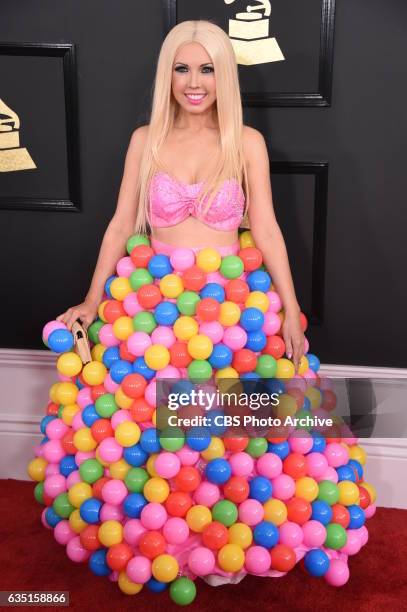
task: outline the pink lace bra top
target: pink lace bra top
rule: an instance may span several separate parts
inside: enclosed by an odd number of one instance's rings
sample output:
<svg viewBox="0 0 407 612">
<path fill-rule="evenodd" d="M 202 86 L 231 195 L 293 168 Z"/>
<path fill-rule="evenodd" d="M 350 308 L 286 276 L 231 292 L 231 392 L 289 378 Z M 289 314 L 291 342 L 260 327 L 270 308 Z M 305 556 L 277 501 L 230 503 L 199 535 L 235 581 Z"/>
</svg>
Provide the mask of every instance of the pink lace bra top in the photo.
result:
<svg viewBox="0 0 407 612">
<path fill-rule="evenodd" d="M 176 225 L 191 215 L 213 228 L 218 230 L 229 231 L 238 228 L 242 220 L 244 209 L 245 199 L 243 190 L 240 184 L 234 179 L 227 180 L 215 196 L 209 209 L 205 215 L 201 214 L 201 208 L 204 212 L 208 199 L 200 206 L 197 199 L 202 182 L 191 184 L 181 182 L 164 172 L 159 171 L 152 176 L 150 187 L 150 213 L 152 226 L 159 227 L 166 227 Z"/>
</svg>

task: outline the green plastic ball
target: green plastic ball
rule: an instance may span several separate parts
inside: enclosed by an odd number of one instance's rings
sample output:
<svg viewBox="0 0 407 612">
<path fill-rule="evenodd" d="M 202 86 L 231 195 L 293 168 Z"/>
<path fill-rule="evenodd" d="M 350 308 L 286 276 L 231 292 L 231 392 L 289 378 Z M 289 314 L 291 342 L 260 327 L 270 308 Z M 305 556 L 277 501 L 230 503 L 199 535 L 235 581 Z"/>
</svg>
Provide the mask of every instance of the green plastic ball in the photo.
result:
<svg viewBox="0 0 407 612">
<path fill-rule="evenodd" d="M 148 237 L 148 236 L 141 234 L 133 234 L 128 240 L 126 246 L 127 253 L 130 255 L 133 249 L 137 246 L 141 245 L 145 245 L 150 246 L 150 241 Z"/>
<path fill-rule="evenodd" d="M 105 324 L 104 322 L 99 319 L 94 322 L 89 326 L 87 330 L 88 338 L 93 344 L 97 344 L 100 343 L 99 335 L 99 331 Z"/>
<path fill-rule="evenodd" d="M 347 539 L 347 534 L 345 529 L 339 524 L 331 523 L 326 526 L 326 531 L 327 535 L 324 544 L 325 547 L 337 550 L 341 548 L 346 545 Z"/>
<path fill-rule="evenodd" d="M 235 523 L 238 517 L 238 510 L 236 504 L 228 500 L 223 499 L 215 503 L 211 510 L 213 520 L 221 523 L 228 527 Z"/>
<path fill-rule="evenodd" d="M 172 581 L 170 587 L 169 591 L 171 599 L 177 604 L 183 606 L 191 604 L 194 600 L 196 596 L 196 587 L 194 581 L 188 578 L 184 577 L 180 577 Z"/>
<path fill-rule="evenodd" d="M 196 359 L 191 362 L 187 368 L 188 376 L 192 382 L 198 382 L 205 381 L 210 379 L 212 375 L 212 367 L 209 361 L 201 359 Z"/>
<path fill-rule="evenodd" d="M 323 501 L 324 501 L 330 505 L 337 503 L 339 499 L 339 490 L 336 484 L 331 481 L 327 480 L 323 480 L 318 483 L 319 489 L 317 499 Z"/>
<path fill-rule="evenodd" d="M 54 500 L 52 506 L 57 515 L 61 517 L 67 519 L 73 511 L 75 509 L 73 505 L 69 502 L 67 491 L 58 495 Z"/>
<path fill-rule="evenodd" d="M 150 477 L 146 470 L 140 467 L 132 467 L 127 473 L 124 480 L 126 486 L 130 492 L 135 493 L 142 493 L 145 484 L 149 479 Z"/>
<path fill-rule="evenodd" d="M 235 255 L 229 255 L 222 258 L 220 269 L 220 273 L 225 277 L 229 279 L 234 279 L 239 277 L 243 273 L 244 269 L 244 265 L 242 260 L 239 256 Z"/>
<path fill-rule="evenodd" d="M 102 477 L 104 473 L 104 468 L 98 460 L 94 458 L 90 458 L 82 462 L 79 468 L 79 472 L 81 477 L 83 481 L 89 484 L 95 483 L 98 479 Z"/>
<path fill-rule="evenodd" d="M 62 414 L 64 409 L 64 405 L 60 404 L 62 405 L 59 405 L 57 413 L 58 418 L 62 419 Z"/>
<path fill-rule="evenodd" d="M 258 355 L 257 363 L 255 371 L 261 378 L 272 378 L 275 376 L 277 369 L 277 362 L 275 358 L 268 354 Z"/>
<path fill-rule="evenodd" d="M 153 313 L 146 311 L 140 311 L 133 316 L 133 326 L 135 331 L 141 331 L 146 333 L 150 335 L 155 328 L 156 328 L 157 324 L 155 319 Z"/>
<path fill-rule="evenodd" d="M 43 497 L 44 489 L 44 483 L 43 481 L 37 483 L 34 489 L 34 496 L 37 502 L 41 504 L 45 505 L 45 502 Z"/>
<path fill-rule="evenodd" d="M 115 399 L 114 395 L 110 393 L 106 393 L 96 399 L 95 404 L 95 410 L 100 417 L 105 418 L 110 418 L 118 409 Z"/>
<path fill-rule="evenodd" d="M 302 409 L 295 414 L 295 418 L 305 418 L 308 416 L 310 416 L 310 412 L 306 410 Z M 298 426 L 294 429 L 299 432 L 303 430 L 306 431 L 311 431 L 312 429 L 312 425 L 300 425 L 302 426 Z"/>
<path fill-rule="evenodd" d="M 250 438 L 247 446 L 245 450 L 248 454 L 255 458 L 259 457 L 266 453 L 268 449 L 268 441 L 264 438 L 260 437 L 258 438 Z"/>
<path fill-rule="evenodd" d="M 196 311 L 197 305 L 201 298 L 197 292 L 191 291 L 183 291 L 179 296 L 176 303 L 179 310 L 183 315 L 195 315 Z"/>
<path fill-rule="evenodd" d="M 134 291 L 137 291 L 140 287 L 145 285 L 152 284 L 154 279 L 148 270 L 144 268 L 136 268 L 131 274 L 129 278 L 130 285 Z"/>
<path fill-rule="evenodd" d="M 168 451 L 172 451 L 174 452 L 181 449 L 184 445 L 185 441 L 185 435 L 181 428 L 173 426 L 169 426 L 161 431 L 159 435 L 159 439 L 161 447 Z"/>
</svg>

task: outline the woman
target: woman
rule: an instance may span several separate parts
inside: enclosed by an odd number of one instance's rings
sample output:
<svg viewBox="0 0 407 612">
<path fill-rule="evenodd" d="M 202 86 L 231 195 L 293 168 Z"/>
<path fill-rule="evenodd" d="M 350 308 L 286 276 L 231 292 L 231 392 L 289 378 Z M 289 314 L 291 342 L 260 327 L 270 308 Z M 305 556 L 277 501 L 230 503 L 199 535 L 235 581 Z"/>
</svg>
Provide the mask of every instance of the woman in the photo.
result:
<svg viewBox="0 0 407 612">
<path fill-rule="evenodd" d="M 186 364 L 194 360 L 243 378 L 262 378 L 262 369 L 246 365 L 262 358 L 281 362 L 289 379 L 297 372 L 300 387 L 285 395 L 295 413 L 320 406 L 318 391 L 305 398 L 306 377 L 316 380 L 319 362 L 315 355 L 304 356 L 305 340 L 284 241 L 273 211 L 268 158 L 264 137 L 255 129 L 243 125 L 237 67 L 232 45 L 223 30 L 209 21 L 186 21 L 175 26 L 165 38 L 158 60 L 150 124 L 136 129 L 130 140 L 116 211 L 105 233 L 87 299 L 56 317 L 70 330 L 78 317 L 94 332 L 96 375 L 102 366 L 112 364 L 109 375 L 86 388 L 85 365 L 79 381 L 70 373 L 69 399 L 54 386 L 50 394 L 52 401 L 43 428 L 49 438 L 68 435 L 66 466 L 52 465 L 51 478 L 36 495 L 46 506 L 56 496 L 52 512 L 44 508 L 43 523 L 58 530 L 58 538 L 74 560 L 88 560 L 94 572 L 111 576 L 125 593 L 137 593 L 145 582 L 154 591 L 171 584 L 170 594 L 177 603 L 189 603 L 195 597 L 191 582 L 177 583 L 176 575 L 199 575 L 212 585 L 238 581 L 248 573 L 280 577 L 312 549 L 305 566 L 312 575 L 325 575 L 330 584 L 343 584 L 348 580 L 347 554 L 354 554 L 367 539 L 362 506 L 374 514 L 374 488 L 366 483 L 362 492 L 364 453 L 352 436 L 339 438 L 324 456 L 325 439 L 310 437 L 289 442 L 284 438 L 262 438 L 263 451 L 251 447 L 245 436 L 207 442 L 190 462 L 196 443 L 190 440 L 179 451 L 162 456 L 165 445 L 142 438 L 156 425 L 153 400 L 135 409 L 134 379 L 126 386 L 127 375 L 113 371 L 115 361 L 132 372 L 142 371 L 152 381 L 164 372 L 190 374 Z M 167 339 L 171 331 L 148 304 L 154 296 L 176 310 L 178 292 L 173 293 L 174 284 L 186 281 L 188 272 L 199 275 L 205 269 L 203 284 L 188 292 L 199 301 L 187 318 L 190 326 L 206 320 L 201 305 L 210 287 L 209 308 L 222 309 L 221 292 L 250 295 L 247 299 L 227 299 L 233 315 L 242 323 L 244 312 L 261 319 L 270 309 L 267 295 L 276 300 L 272 314 L 279 328 L 254 335 L 244 332 L 243 346 L 226 342 L 227 327 L 238 329 L 229 321 L 214 321 L 225 335 L 216 339 L 200 331 L 188 337 L 205 341 L 192 351 L 187 336 L 178 341 L 181 357 L 159 344 L 167 365 L 154 366 L 146 353 L 155 346 L 149 336 L 157 321 Z M 137 245 L 131 253 L 133 265 L 147 256 L 161 265 L 173 265 L 168 294 L 164 287 L 167 276 L 157 274 L 142 297 L 143 283 L 139 286 L 135 308 L 135 291 L 111 298 L 116 280 L 127 288 L 115 266 L 131 243 Z M 131 326 L 131 316 L 144 308 L 157 317 L 150 330 L 128 335 L 121 330 L 120 351 L 110 331 L 101 338 L 107 317 L 102 300 L 107 300 L 112 322 L 123 313 L 124 325 Z M 154 516 L 147 531 L 142 527 L 144 506 L 134 506 L 142 492 L 149 502 L 159 502 L 178 523 L 174 534 Z M 228 478 L 228 460 L 258 466 L 244 478 Z M 175 488 L 161 497 L 146 491 L 157 474 L 161 488 L 176 474 Z M 46 438 L 36 454 L 52 464 L 60 448 Z M 326 480 L 324 493 L 330 501 L 339 499 L 335 516 L 325 500 L 312 508 L 321 478 Z M 249 220 L 254 249 L 249 235 L 246 252 L 237 235 L 245 214 Z M 354 509 L 352 549 L 344 549 L 351 504 Z M 80 534 L 69 549 L 72 532 L 58 521 L 72 512 L 72 529 Z M 33 479 L 43 480 L 44 464 L 28 468 Z M 265 514 L 255 535 L 247 525 L 254 527 L 253 511 Z M 236 512 L 239 504 L 239 520 L 228 533 L 229 511 Z M 336 466 L 346 467 L 338 494 Z M 249 250 L 251 259 L 242 275 L 238 269 Z M 227 504 L 215 511 L 213 491 Z M 329 541 L 325 527 L 327 518 L 335 523 Z M 250 285 L 248 269 L 261 283 Z M 313 453 L 306 471 L 303 454 Z M 225 260 L 239 272 L 221 268 Z M 108 405 L 97 406 L 109 391 Z M 182 461 L 173 474 L 169 463 Z M 200 489 L 205 474 L 210 488 Z M 186 529 L 186 541 L 176 529 Z M 266 334 L 273 344 L 265 349 Z M 207 357 L 198 356 L 210 345 Z M 149 479 L 140 489 L 140 477 Z M 132 263 L 123 264 L 129 275 Z M 101 545 L 95 545 L 95 528 Z M 252 298 L 260 306 L 250 308 Z M 333 550 L 321 550 L 324 543 Z"/>
</svg>

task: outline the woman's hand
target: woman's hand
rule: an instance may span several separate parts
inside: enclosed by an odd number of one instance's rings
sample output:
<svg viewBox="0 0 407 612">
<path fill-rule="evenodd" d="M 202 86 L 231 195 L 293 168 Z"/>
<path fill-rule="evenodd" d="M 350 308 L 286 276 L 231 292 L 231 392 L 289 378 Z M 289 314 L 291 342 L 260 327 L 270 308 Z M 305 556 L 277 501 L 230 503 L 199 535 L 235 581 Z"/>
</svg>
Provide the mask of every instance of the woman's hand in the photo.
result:
<svg viewBox="0 0 407 612">
<path fill-rule="evenodd" d="M 73 324 L 79 317 L 82 321 L 83 326 L 85 330 L 86 330 L 96 317 L 98 310 L 98 305 L 96 301 L 86 299 L 83 303 L 72 307 L 62 314 L 58 315 L 55 320 L 61 321 L 66 324 L 67 328 L 71 330 Z"/>
<path fill-rule="evenodd" d="M 300 319 L 300 313 L 286 313 L 282 327 L 282 331 L 285 344 L 287 357 L 293 361 L 295 368 L 296 375 L 298 372 L 300 361 L 304 353 L 305 343 L 305 338 L 302 329 Z"/>
</svg>

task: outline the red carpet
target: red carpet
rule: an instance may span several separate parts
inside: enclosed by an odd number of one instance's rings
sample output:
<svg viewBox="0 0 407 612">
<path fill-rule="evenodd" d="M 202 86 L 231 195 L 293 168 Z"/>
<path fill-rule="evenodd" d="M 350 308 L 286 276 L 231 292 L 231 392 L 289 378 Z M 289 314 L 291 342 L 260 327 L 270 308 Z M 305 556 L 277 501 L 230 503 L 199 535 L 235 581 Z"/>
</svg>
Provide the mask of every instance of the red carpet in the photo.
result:
<svg viewBox="0 0 407 612">
<path fill-rule="evenodd" d="M 359 554 L 349 559 L 350 579 L 345 586 L 338 588 L 329 586 L 324 580 L 306 576 L 299 566 L 282 578 L 264 578 L 247 576 L 240 584 L 212 587 L 197 578 L 197 597 L 188 610 L 213 610 L 214 606 L 221 611 L 249 611 L 262 609 L 276 611 L 338 611 L 353 610 L 374 612 L 407 611 L 407 510 L 379 508 L 374 517 L 368 521 L 369 541 Z M 0 507 L 0 590 L 64 590 L 70 592 L 71 609 L 95 611 L 135 609 L 144 610 L 179 610 L 183 608 L 172 603 L 167 592 L 157 595 L 145 589 L 135 596 L 125 596 L 115 583 L 93 574 L 86 564 L 75 564 L 65 555 L 65 548 L 56 542 L 51 531 L 44 528 L 40 521 L 41 508 L 33 496 L 34 483 L 10 479 L 0 481 L 2 503 Z"/>
</svg>

